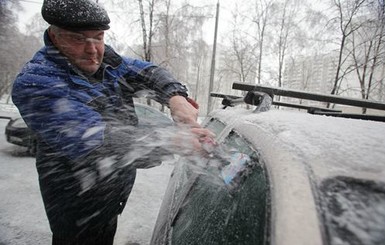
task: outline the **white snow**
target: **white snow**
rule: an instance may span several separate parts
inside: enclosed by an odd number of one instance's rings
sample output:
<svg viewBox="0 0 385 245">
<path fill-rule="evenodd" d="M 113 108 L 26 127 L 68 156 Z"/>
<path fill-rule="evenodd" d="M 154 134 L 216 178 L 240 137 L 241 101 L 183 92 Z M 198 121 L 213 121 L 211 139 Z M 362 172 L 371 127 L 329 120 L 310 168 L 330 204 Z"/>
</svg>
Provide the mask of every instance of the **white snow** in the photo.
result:
<svg viewBox="0 0 385 245">
<path fill-rule="evenodd" d="M 4 133 L 5 127 L 8 122 L 8 119 L 0 119 L 0 234 L 0 245 L 46 245 L 51 243 L 51 234 L 40 194 L 38 183 L 38 178 L 35 166 L 35 158 L 28 156 L 25 148 L 10 144 L 6 141 Z M 158 213 L 159 208 L 168 182 L 169 177 L 174 165 L 173 161 L 168 161 L 157 167 L 149 169 L 139 169 L 135 184 L 125 209 L 119 219 L 118 229 L 115 238 L 115 245 L 139 244 L 144 245 L 149 244 L 152 232 Z M 17 111 L 13 106 L 9 105 L 0 104 L 0 116 L 13 116 L 17 115 Z"/>
</svg>

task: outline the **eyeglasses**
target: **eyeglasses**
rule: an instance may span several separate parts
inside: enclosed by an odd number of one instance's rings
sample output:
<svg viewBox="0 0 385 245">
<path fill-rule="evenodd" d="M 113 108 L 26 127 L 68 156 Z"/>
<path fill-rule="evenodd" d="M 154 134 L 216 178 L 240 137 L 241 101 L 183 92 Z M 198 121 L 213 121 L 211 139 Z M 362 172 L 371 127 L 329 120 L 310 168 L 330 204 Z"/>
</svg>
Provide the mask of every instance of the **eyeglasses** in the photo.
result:
<svg viewBox="0 0 385 245">
<path fill-rule="evenodd" d="M 84 35 L 80 33 L 59 33 L 59 36 L 66 40 L 68 42 L 73 44 L 82 45 L 87 44 L 85 43 L 90 42 L 96 44 L 100 44 L 104 43 L 104 33 L 100 33 L 100 34 L 94 37 L 87 37 Z"/>
</svg>

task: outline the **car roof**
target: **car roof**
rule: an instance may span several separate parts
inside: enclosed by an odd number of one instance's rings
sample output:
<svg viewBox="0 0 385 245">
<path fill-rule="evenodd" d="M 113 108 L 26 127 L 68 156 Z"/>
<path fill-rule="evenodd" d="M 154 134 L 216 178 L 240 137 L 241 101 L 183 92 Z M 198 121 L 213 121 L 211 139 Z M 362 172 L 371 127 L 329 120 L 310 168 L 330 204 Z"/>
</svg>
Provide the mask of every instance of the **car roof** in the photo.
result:
<svg viewBox="0 0 385 245">
<path fill-rule="evenodd" d="M 318 190 L 324 181 L 342 176 L 351 178 L 381 182 L 385 180 L 385 123 L 363 120 L 340 118 L 310 114 L 294 111 L 277 110 L 273 109 L 267 112 L 255 113 L 250 110 L 239 108 L 229 108 L 225 110 L 217 110 L 210 115 L 228 123 L 227 129 L 223 130 L 222 138 L 232 129 L 249 142 L 262 155 L 271 183 L 271 194 L 272 212 L 275 217 L 272 221 L 279 230 L 272 230 L 275 234 L 272 238 L 276 244 L 303 244 L 300 242 L 312 240 L 316 244 L 322 244 L 322 235 L 319 228 L 320 227 L 318 213 L 314 211 L 319 209 L 316 202 L 310 201 L 318 198 Z"/>
<path fill-rule="evenodd" d="M 295 111 L 275 110 L 259 113 L 254 113 L 250 110 L 239 108 L 235 109 L 218 110 L 213 116 L 220 120 L 224 121 L 237 131 L 241 133 L 245 138 L 255 146 L 261 146 L 261 142 L 265 142 L 269 138 L 273 145 L 269 146 L 271 151 L 275 151 L 279 149 L 285 149 L 291 152 L 292 155 L 297 155 L 307 161 L 310 166 L 315 169 L 319 177 L 326 177 L 333 174 L 346 174 L 347 169 L 349 175 L 360 173 L 381 180 L 385 180 L 385 123 L 366 120 L 362 120 L 315 115 Z M 265 135 L 263 139 L 261 135 L 262 131 Z M 266 145 L 264 150 L 269 150 Z"/>
<path fill-rule="evenodd" d="M 234 127 L 256 145 L 260 145 L 261 141 L 257 141 L 254 136 L 263 131 L 273 137 L 275 141 L 270 150 L 284 148 L 301 158 L 311 167 L 315 175 L 320 178 L 324 178 L 333 175 L 347 175 L 359 177 L 371 178 L 379 180 L 385 180 L 385 123 L 372 121 L 330 117 L 290 111 L 278 110 L 270 110 L 272 111 L 245 116 L 243 122 L 241 119 Z"/>
</svg>

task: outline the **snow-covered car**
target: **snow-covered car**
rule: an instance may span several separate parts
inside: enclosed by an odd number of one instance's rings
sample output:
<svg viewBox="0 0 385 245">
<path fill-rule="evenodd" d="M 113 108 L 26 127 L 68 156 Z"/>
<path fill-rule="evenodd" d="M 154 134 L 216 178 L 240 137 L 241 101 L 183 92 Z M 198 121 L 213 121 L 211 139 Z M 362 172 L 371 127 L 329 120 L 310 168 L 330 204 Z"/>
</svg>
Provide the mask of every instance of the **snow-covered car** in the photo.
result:
<svg viewBox="0 0 385 245">
<path fill-rule="evenodd" d="M 385 123 L 376 121 L 308 114 L 297 111 L 271 109 L 266 111 L 257 108 L 256 110 L 237 108 L 220 109 L 211 113 L 202 124 L 216 133 L 218 146 L 211 149 L 212 157 L 206 160 L 190 158 L 181 158 L 176 164 L 168 184 L 153 232 L 151 245 L 168 244 L 235 244 L 318 245 L 325 244 L 340 245 L 345 244 L 376 245 L 385 244 Z"/>
<path fill-rule="evenodd" d="M 36 137 L 33 132 L 29 129 L 24 121 L 21 117 L 17 117 L 10 120 L 5 129 L 6 140 L 10 143 L 21 146 L 27 147 L 28 154 L 35 155 L 36 151 Z M 172 125 L 173 123 L 172 119 L 168 116 L 157 109 L 147 105 L 139 103 L 135 103 L 135 111 L 138 116 L 139 120 L 139 126 L 146 127 L 152 125 L 165 126 Z"/>
</svg>

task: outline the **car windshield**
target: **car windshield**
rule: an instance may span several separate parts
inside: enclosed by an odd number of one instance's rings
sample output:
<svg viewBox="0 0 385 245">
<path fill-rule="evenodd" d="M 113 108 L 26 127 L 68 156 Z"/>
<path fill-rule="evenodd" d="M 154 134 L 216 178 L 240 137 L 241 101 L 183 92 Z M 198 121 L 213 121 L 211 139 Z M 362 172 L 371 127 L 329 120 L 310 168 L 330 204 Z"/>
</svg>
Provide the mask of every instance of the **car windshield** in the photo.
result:
<svg viewBox="0 0 385 245">
<path fill-rule="evenodd" d="M 384 183 L 379 183 L 372 181 L 361 180 L 344 177 L 336 177 L 338 178 L 329 179 L 323 182 L 321 186 L 321 197 L 323 216 L 327 239 L 331 245 L 348 244 L 382 245 L 385 240 L 385 234 L 382 229 L 385 227 L 385 192 Z"/>
<path fill-rule="evenodd" d="M 27 126 L 25 122 L 22 118 L 17 118 L 12 122 L 12 126 L 14 127 L 21 128 L 26 128 Z"/>
</svg>

